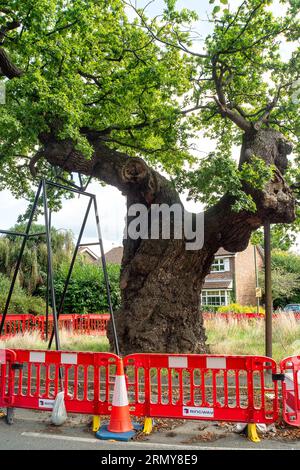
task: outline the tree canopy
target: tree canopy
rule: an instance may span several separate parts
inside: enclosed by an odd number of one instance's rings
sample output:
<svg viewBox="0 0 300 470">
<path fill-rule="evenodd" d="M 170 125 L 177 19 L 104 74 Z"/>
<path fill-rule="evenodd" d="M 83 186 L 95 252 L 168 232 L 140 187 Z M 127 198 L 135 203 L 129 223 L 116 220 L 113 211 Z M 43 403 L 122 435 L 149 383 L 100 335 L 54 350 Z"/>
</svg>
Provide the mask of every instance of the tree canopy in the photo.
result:
<svg viewBox="0 0 300 470">
<path fill-rule="evenodd" d="M 234 10 L 225 1 L 209 1 L 216 5 L 208 19 L 213 31 L 204 39 L 201 47 L 195 47 L 193 27 L 198 15 L 185 9 L 176 10 L 176 0 L 167 0 L 159 16 L 147 16 L 147 8 L 136 8 L 134 3 L 121 0 L 7 0 L 0 3 L 0 59 L 2 78 L 6 86 L 6 106 L 1 105 L 0 128 L 1 188 L 9 187 L 16 196 L 31 194 L 31 177 L 28 162 L 33 158 L 31 168 L 35 165 L 39 175 L 53 175 L 53 169 L 42 157 L 46 134 L 55 134 L 57 139 L 72 139 L 78 151 L 89 159 L 93 151 L 89 137 L 97 135 L 107 147 L 125 152 L 131 156 L 141 156 L 154 167 L 165 170 L 174 180 L 179 189 L 188 188 L 192 197 L 211 205 L 225 193 L 237 196 L 236 208 L 256 209 L 251 196 L 243 191 L 243 181 L 260 188 L 270 176 L 271 167 L 267 169 L 260 159 L 253 156 L 251 165 L 241 162 L 239 166 L 232 158 L 232 145 L 241 143 L 242 132 L 252 127 L 279 129 L 294 145 L 295 165 L 300 157 L 299 132 L 300 127 L 299 94 L 296 85 L 300 75 L 299 20 L 299 0 L 281 1 L 283 15 L 272 13 L 272 0 L 245 0 Z M 194 140 L 200 132 L 216 141 L 216 150 L 204 157 L 195 151 Z M 283 44 L 290 44 L 292 52 L 288 58 L 280 52 Z M 291 181 L 298 180 L 298 170 L 293 168 L 288 175 Z M 193 164 L 192 169 L 187 170 L 187 164 Z"/>
</svg>

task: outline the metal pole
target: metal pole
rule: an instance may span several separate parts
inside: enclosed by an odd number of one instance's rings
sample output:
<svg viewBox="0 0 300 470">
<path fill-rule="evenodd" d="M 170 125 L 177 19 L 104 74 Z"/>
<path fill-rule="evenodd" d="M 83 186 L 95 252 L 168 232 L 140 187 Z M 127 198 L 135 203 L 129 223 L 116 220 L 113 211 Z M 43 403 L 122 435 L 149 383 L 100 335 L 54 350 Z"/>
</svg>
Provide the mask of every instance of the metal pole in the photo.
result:
<svg viewBox="0 0 300 470">
<path fill-rule="evenodd" d="M 45 337 L 46 341 L 48 341 L 49 323 L 49 291 L 50 287 L 49 283 L 50 279 L 49 267 L 49 263 L 47 261 L 47 282 L 46 301 L 46 326 Z M 49 231 L 51 231 L 51 211 L 49 211 Z"/>
<path fill-rule="evenodd" d="M 271 241 L 270 226 L 270 222 L 271 221 L 267 220 L 264 225 L 264 237 L 265 271 L 265 352 L 267 357 L 272 357 L 272 312 L 272 293 L 271 270 Z"/>
<path fill-rule="evenodd" d="M 2 320 L 0 326 L 0 336 L 1 336 L 9 306 L 14 288 L 22 258 L 28 237 L 31 227 L 33 219 L 38 203 L 42 187 L 42 183 L 40 182 L 34 201 L 30 214 L 28 222 L 25 233 L 23 238 L 21 247 L 19 255 L 16 266 L 14 272 L 8 296 L 6 302 L 2 317 Z"/>
<path fill-rule="evenodd" d="M 89 214 L 92 202 L 92 198 L 90 198 L 85 215 L 80 231 L 74 252 L 72 258 L 71 262 L 65 283 L 63 292 L 60 301 L 59 306 L 57 312 L 57 317 L 58 319 L 60 315 L 63 308 L 65 297 L 73 269 L 77 255 L 80 244 L 84 231 Z M 52 344 L 54 332 L 52 331 L 48 347 L 48 349 L 50 349 Z"/>
<path fill-rule="evenodd" d="M 100 248 L 102 265 L 104 276 L 107 294 L 109 309 L 112 323 L 115 348 L 115 351 L 118 356 L 120 356 L 120 352 L 115 321 L 114 315 L 111 298 L 109 279 L 108 276 L 105 256 L 104 251 L 102 238 L 100 226 L 100 222 L 97 204 L 96 197 L 94 194 L 93 198 L 97 230 Z"/>
<path fill-rule="evenodd" d="M 50 291 L 51 299 L 53 314 L 53 322 L 55 338 L 56 348 L 58 350 L 60 350 L 60 344 L 58 328 L 58 322 L 56 304 L 55 294 L 54 290 L 53 273 L 52 250 L 51 237 L 51 233 L 49 229 L 48 203 L 47 198 L 47 194 L 46 183 L 44 179 L 42 180 L 43 194 L 44 212 L 45 220 L 45 224 L 47 236 L 46 235 L 47 243 L 48 265 L 50 277 L 49 282 L 50 280 Z"/>
<path fill-rule="evenodd" d="M 257 246 L 255 245 L 253 246 L 254 252 L 254 256 L 255 270 L 256 288 L 259 288 L 258 274 L 257 259 L 257 253 L 256 255 Z M 258 296 L 256 297 L 257 301 L 257 314 L 261 313 L 260 312 L 260 301 Z"/>
</svg>

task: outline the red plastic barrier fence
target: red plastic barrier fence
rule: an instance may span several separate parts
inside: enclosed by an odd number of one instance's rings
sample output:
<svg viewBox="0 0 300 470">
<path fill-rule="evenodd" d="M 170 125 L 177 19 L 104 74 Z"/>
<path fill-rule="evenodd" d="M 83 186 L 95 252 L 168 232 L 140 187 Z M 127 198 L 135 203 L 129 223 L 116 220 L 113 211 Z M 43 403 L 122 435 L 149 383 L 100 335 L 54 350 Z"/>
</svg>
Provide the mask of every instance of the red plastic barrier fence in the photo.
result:
<svg viewBox="0 0 300 470">
<path fill-rule="evenodd" d="M 56 394 L 61 390 L 65 390 L 65 404 L 68 412 L 100 415 L 109 414 L 111 407 L 117 356 L 110 353 L 68 352 L 49 351 L 7 350 L 2 353 L 2 363 L 4 354 L 7 361 L 1 365 L 0 388 L 0 407 L 11 407 L 44 410 L 52 410 Z"/>
<path fill-rule="evenodd" d="M 283 416 L 285 421 L 289 424 L 295 426 L 300 426 L 300 356 L 295 356 L 293 357 L 289 357 L 284 359 L 280 364 L 281 371 L 284 375 L 284 380 L 282 383 L 283 409 Z"/>
<path fill-rule="evenodd" d="M 110 316 L 109 314 L 89 314 L 85 315 L 75 314 L 63 314 L 59 319 L 59 328 L 63 328 L 68 330 L 75 334 L 93 334 L 106 335 L 107 330 L 107 326 Z M 41 315 L 37 316 L 31 315 L 15 315 L 9 314 L 6 318 L 3 331 L 1 338 L 8 338 L 18 334 L 23 334 L 26 332 L 32 332 L 37 331 L 41 334 L 42 338 L 45 338 L 46 328 L 46 317 Z M 49 335 L 52 331 L 53 327 L 53 319 L 50 315 L 49 320 Z"/>
<path fill-rule="evenodd" d="M 2 334 L 3 337 L 9 337 L 13 336 L 17 334 L 23 333 L 23 334 L 28 331 L 31 331 L 32 326 L 32 322 L 34 318 L 34 316 L 29 314 L 27 315 L 19 315 L 9 314 L 11 315 L 7 315 L 4 325 L 3 331 Z M 2 316 L 1 314 L 0 317 L 0 321 L 1 323 Z"/>
<path fill-rule="evenodd" d="M 218 318 L 223 319 L 228 321 L 234 319 L 239 320 L 260 319 L 264 319 L 266 315 L 262 314 L 252 313 L 237 313 L 233 312 L 227 313 L 217 313 L 205 312 L 202 314 L 204 320 L 210 320 Z M 283 317 L 287 314 L 285 313 L 274 313 L 273 316 L 274 320 L 276 318 Z M 291 312 L 290 315 L 293 315 L 296 320 L 300 320 L 300 313 Z"/>
<path fill-rule="evenodd" d="M 107 327 L 110 316 L 109 314 L 87 314 L 83 315 L 79 314 L 63 314 L 59 319 L 59 327 L 72 331 L 73 334 L 97 334 L 105 336 L 107 332 Z M 3 338 L 8 338 L 17 334 L 23 334 L 27 332 L 39 331 L 43 339 L 45 338 L 46 324 L 46 318 L 42 315 L 37 316 L 31 315 L 13 315 L 11 314 L 7 316 L 2 337 Z M 219 318 L 227 320 L 234 319 L 240 320 L 247 319 L 263 319 L 265 315 L 252 313 L 246 314 L 224 313 L 206 313 L 203 313 L 204 320 L 207 320 Z M 49 332 L 52 333 L 53 324 L 53 320 L 51 316 L 49 318 Z M 294 314 L 295 320 L 300 320 L 300 314 Z M 285 314 L 274 315 L 275 318 Z"/>
<path fill-rule="evenodd" d="M 253 423 L 271 423 L 276 421 L 279 415 L 278 380 L 282 380 L 283 416 L 287 423 L 300 427 L 299 373 L 300 367 L 300 356 L 290 357 L 281 362 L 281 376 L 276 375 L 276 362 L 266 357 L 256 356 L 177 355 L 163 354 L 135 354 L 126 357 L 124 361 L 131 413 L 136 416 L 157 417 Z M 12 407 L 51 411 L 57 393 L 61 390 L 65 390 L 65 400 L 67 412 L 101 415 L 110 413 L 118 356 L 108 353 L 96 353 L 18 350 L 0 350 L 0 407 Z"/>
<path fill-rule="evenodd" d="M 128 380 L 128 386 L 130 405 L 134 406 L 135 410 L 134 414 L 138 416 L 161 417 L 207 420 L 233 421 L 251 423 L 272 423 L 278 419 L 278 389 L 277 382 L 272 380 L 272 374 L 276 373 L 276 364 L 274 360 L 265 357 L 251 356 L 176 355 L 160 354 L 135 354 L 126 357 L 124 363 Z"/>
</svg>

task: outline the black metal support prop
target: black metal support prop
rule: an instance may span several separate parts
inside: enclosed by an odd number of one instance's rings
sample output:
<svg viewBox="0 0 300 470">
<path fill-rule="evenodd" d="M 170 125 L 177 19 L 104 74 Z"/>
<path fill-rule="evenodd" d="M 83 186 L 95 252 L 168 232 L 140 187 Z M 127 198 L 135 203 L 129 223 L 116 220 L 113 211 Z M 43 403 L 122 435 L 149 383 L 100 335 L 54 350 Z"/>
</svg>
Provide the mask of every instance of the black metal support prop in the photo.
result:
<svg viewBox="0 0 300 470">
<path fill-rule="evenodd" d="M 49 285 L 50 279 L 50 269 L 48 261 L 47 262 L 47 273 L 46 292 L 46 320 L 45 337 L 46 341 L 48 341 L 49 327 L 49 297 L 50 283 Z M 51 209 L 49 212 L 49 230 L 51 233 L 51 220 L 52 216 L 51 213 Z"/>
<path fill-rule="evenodd" d="M 114 315 L 111 298 L 110 289 L 109 279 L 107 269 L 105 255 L 103 245 L 100 223 L 96 198 L 97 197 L 93 196 L 93 200 L 95 213 L 97 230 L 100 248 L 102 265 L 107 293 L 109 309 L 112 323 L 114 340 L 115 347 L 115 351 L 118 356 L 120 356 L 120 352 L 115 321 Z"/>
<path fill-rule="evenodd" d="M 78 252 L 82 237 L 86 224 L 89 215 L 92 202 L 92 199 L 90 198 L 84 218 L 80 231 L 78 238 L 72 258 L 71 262 L 65 283 L 63 291 L 57 311 L 57 317 L 59 318 L 60 315 L 63 309 L 64 302 L 66 293 L 68 288 L 71 276 L 75 262 Z M 52 332 L 49 343 L 48 348 L 49 349 L 50 349 L 52 344 L 54 333 L 55 332 Z"/>
<path fill-rule="evenodd" d="M 116 354 L 120 354 L 114 315 L 111 298 L 109 279 L 107 270 L 100 226 L 100 221 L 98 212 L 97 203 L 95 195 L 84 191 L 82 187 L 79 188 L 72 184 L 71 186 L 67 186 L 49 181 L 45 184 L 78 194 L 89 197 L 90 199 L 80 231 L 67 276 L 59 306 L 57 312 L 57 320 L 62 312 L 65 298 L 65 297 L 69 284 L 79 247 L 82 246 L 81 241 L 90 211 L 92 202 L 93 202 L 95 214 L 98 239 L 98 243 L 89 243 L 89 245 L 100 245 L 102 266 L 103 270 L 110 314 L 113 328 L 114 340 Z M 53 331 L 48 346 L 50 350 L 53 340 Z"/>
<path fill-rule="evenodd" d="M 4 309 L 0 326 L 0 336 L 1 336 L 5 322 L 9 306 L 15 285 L 22 258 L 33 220 L 36 209 L 38 205 L 39 200 L 41 193 L 42 186 L 42 182 L 40 182 L 34 201 L 30 214 L 26 229 L 25 234 L 14 233 L 7 231 L 1 231 L 1 233 L 19 235 L 23 237 L 23 239 L 21 247 L 16 265 L 10 287 L 9 292 Z"/>
<path fill-rule="evenodd" d="M 265 353 L 267 357 L 272 357 L 272 316 L 273 312 L 272 297 L 272 288 L 271 265 L 271 242 L 270 221 L 266 220 L 264 226 L 264 243 L 265 265 Z"/>
<path fill-rule="evenodd" d="M 0 337 L 2 332 L 14 287 L 27 239 L 30 237 L 46 235 L 48 256 L 47 279 L 46 314 L 46 338 L 48 338 L 49 324 L 49 292 L 51 298 L 54 322 L 54 327 L 49 344 L 50 349 L 55 334 L 56 347 L 59 351 L 60 347 L 58 325 L 58 320 L 59 316 L 62 311 L 65 297 L 73 269 L 77 253 L 80 246 L 82 246 L 81 241 L 92 203 L 93 202 L 95 214 L 98 239 L 98 243 L 89 243 L 89 245 L 100 245 L 101 259 L 104 276 L 109 308 L 113 329 L 115 349 L 116 353 L 120 355 L 114 314 L 112 305 L 109 280 L 103 246 L 97 203 L 95 195 L 85 191 L 90 181 L 90 178 L 84 188 L 81 179 L 81 189 L 75 185 L 69 186 L 64 185 L 47 180 L 42 180 L 39 185 L 32 208 L 25 233 L 0 230 L 1 233 L 24 237 L 23 238 L 22 244 L 7 300 L 0 327 Z M 72 259 L 58 311 L 56 307 L 56 301 L 54 287 L 51 238 L 51 213 L 48 208 L 47 186 L 54 187 L 81 195 L 88 196 L 90 199 Z M 34 215 L 38 205 L 42 189 L 43 191 L 43 201 L 46 233 L 30 234 L 30 230 L 33 220 Z"/>
<path fill-rule="evenodd" d="M 54 331 L 56 347 L 57 350 L 60 350 L 60 343 L 58 329 L 58 319 L 57 314 L 55 293 L 54 289 L 53 270 L 52 250 L 51 237 L 51 233 L 49 229 L 49 219 L 48 206 L 47 193 L 46 182 L 44 179 L 42 180 L 43 194 L 44 214 L 45 220 L 47 245 L 48 259 L 48 268 L 50 276 L 49 280 L 50 290 L 50 294 L 52 306 L 53 318 Z"/>
</svg>

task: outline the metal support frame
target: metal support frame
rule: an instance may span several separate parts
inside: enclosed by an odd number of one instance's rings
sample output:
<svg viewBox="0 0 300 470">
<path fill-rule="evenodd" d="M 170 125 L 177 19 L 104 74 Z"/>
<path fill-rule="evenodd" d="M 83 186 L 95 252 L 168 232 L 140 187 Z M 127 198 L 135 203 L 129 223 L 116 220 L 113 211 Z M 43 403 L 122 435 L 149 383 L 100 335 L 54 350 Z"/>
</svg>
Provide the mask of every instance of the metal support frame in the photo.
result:
<svg viewBox="0 0 300 470">
<path fill-rule="evenodd" d="M 93 204 L 95 216 L 98 242 L 88 244 L 91 245 L 99 245 L 101 254 L 101 260 L 104 277 L 108 303 L 112 323 L 115 349 L 116 355 L 120 354 L 111 296 L 109 280 L 106 263 L 101 232 L 96 196 L 93 194 L 85 191 L 90 181 L 90 178 L 84 187 L 80 174 L 79 174 L 81 187 L 66 181 L 69 186 L 44 179 L 40 181 L 38 188 L 30 214 L 25 233 L 12 232 L 0 229 L 0 233 L 13 235 L 23 237 L 21 248 L 12 280 L 1 322 L 0 329 L 0 336 L 1 336 L 15 284 L 26 244 L 27 240 L 31 237 L 44 235 L 46 236 L 48 260 L 47 275 L 46 302 L 46 339 L 48 340 L 49 327 L 48 323 L 49 319 L 49 296 L 51 299 L 54 327 L 49 341 L 48 348 L 50 350 L 54 336 L 55 340 L 56 350 L 60 349 L 58 322 L 59 317 L 62 313 L 66 294 L 71 277 L 79 247 L 83 245 L 81 241 L 89 214 Z M 49 186 L 84 196 L 89 197 L 89 201 L 76 244 L 58 308 L 56 306 L 56 299 L 54 285 L 52 253 L 51 236 L 51 213 L 48 206 L 47 189 Z M 41 194 L 42 194 L 45 222 L 45 233 L 29 234 L 38 205 Z"/>
<path fill-rule="evenodd" d="M 264 226 L 264 243 L 265 265 L 265 353 L 267 357 L 272 357 L 272 318 L 273 314 L 272 293 L 272 287 L 271 264 L 271 232 L 270 221 L 266 219 Z"/>
<path fill-rule="evenodd" d="M 42 180 L 39 184 L 38 188 L 30 214 L 25 233 L 21 233 L 19 234 L 14 232 L 6 231 L 1 230 L 1 233 L 12 234 L 23 237 L 22 243 L 11 283 L 8 295 L 3 313 L 1 322 L 0 327 L 0 336 L 1 336 L 3 329 L 8 310 L 12 295 L 15 285 L 20 266 L 22 258 L 29 235 L 35 212 L 38 206 L 39 200 L 41 194 L 42 188 Z"/>
</svg>

